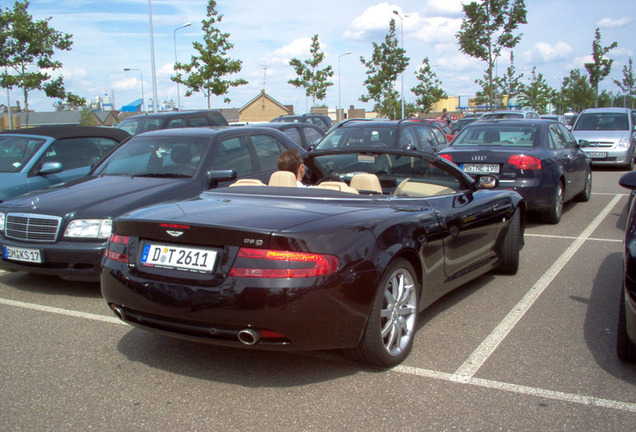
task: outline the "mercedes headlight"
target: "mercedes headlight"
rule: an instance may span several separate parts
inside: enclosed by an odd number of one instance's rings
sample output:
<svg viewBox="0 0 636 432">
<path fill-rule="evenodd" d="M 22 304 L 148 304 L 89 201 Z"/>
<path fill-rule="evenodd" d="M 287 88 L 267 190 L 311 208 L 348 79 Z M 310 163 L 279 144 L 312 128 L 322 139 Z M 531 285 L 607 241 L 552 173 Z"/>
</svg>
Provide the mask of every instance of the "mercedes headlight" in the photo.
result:
<svg viewBox="0 0 636 432">
<path fill-rule="evenodd" d="M 0 233 L 4 231 L 5 225 L 5 215 L 4 213 L 0 213 Z"/>
<path fill-rule="evenodd" d="M 112 229 L 112 219 L 78 219 L 70 222 L 65 232 L 65 237 L 74 238 L 89 238 L 102 239 L 106 240 L 110 236 Z"/>
</svg>

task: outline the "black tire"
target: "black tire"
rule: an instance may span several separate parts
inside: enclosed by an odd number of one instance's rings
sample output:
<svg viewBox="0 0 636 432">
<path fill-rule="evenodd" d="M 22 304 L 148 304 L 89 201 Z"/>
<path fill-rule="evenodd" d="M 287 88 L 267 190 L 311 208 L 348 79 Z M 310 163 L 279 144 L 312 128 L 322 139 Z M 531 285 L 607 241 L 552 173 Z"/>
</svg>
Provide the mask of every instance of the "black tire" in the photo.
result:
<svg viewBox="0 0 636 432">
<path fill-rule="evenodd" d="M 377 287 L 371 310 L 363 336 L 358 346 L 352 352 L 354 358 L 361 362 L 381 367 L 392 367 L 397 365 L 405 359 L 411 351 L 417 325 L 419 298 L 419 288 L 415 271 L 412 265 L 406 260 L 400 258 L 391 263 L 382 275 Z"/>
<path fill-rule="evenodd" d="M 591 170 L 587 173 L 586 178 L 586 182 L 583 191 L 576 196 L 575 199 L 580 202 L 587 202 L 589 201 L 591 197 L 592 185 L 592 174 Z"/>
<path fill-rule="evenodd" d="M 624 165 L 624 169 L 627 171 L 631 171 L 634 170 L 634 165 L 635 167 L 634 160 L 634 154 L 632 154 L 632 156 L 630 160 L 631 161 Z"/>
<path fill-rule="evenodd" d="M 518 208 L 511 218 L 508 229 L 503 242 L 500 263 L 497 268 L 497 272 L 499 273 L 512 275 L 517 273 L 519 267 L 521 243 L 521 224 L 520 211 Z"/>
<path fill-rule="evenodd" d="M 626 315 L 625 294 L 624 290 L 621 289 L 617 337 L 617 354 L 620 359 L 627 362 L 636 362 L 636 346 L 630 339 L 627 333 L 626 322 Z"/>
<path fill-rule="evenodd" d="M 563 210 L 564 198 L 564 190 L 563 183 L 559 181 L 554 194 L 550 208 L 542 214 L 542 222 L 550 224 L 558 224 L 561 218 Z"/>
</svg>

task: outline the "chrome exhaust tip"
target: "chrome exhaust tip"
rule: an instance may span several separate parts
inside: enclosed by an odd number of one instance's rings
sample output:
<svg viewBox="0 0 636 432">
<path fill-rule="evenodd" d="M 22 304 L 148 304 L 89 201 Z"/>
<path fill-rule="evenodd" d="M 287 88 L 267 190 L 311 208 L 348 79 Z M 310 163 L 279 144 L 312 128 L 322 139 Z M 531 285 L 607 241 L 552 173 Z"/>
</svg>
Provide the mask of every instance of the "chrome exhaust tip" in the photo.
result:
<svg viewBox="0 0 636 432">
<path fill-rule="evenodd" d="M 242 343 L 246 345 L 254 345 L 260 341 L 260 336 L 259 332 L 252 329 L 245 329 L 238 332 L 238 340 Z"/>
<path fill-rule="evenodd" d="M 122 319 L 120 320 L 125 321 L 123 309 L 120 307 L 115 305 L 111 305 L 111 308 L 117 318 Z"/>
</svg>

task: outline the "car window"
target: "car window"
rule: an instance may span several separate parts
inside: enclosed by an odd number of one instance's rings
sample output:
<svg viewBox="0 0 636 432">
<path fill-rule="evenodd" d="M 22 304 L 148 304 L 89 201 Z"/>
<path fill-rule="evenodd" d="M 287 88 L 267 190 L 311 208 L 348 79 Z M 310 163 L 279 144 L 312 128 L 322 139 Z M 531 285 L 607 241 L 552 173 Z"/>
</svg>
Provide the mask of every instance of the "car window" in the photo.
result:
<svg viewBox="0 0 636 432">
<path fill-rule="evenodd" d="M 212 168 L 216 170 L 225 170 L 234 169 L 239 176 L 249 174 L 254 171 L 251 157 L 248 145 L 243 137 L 236 137 L 234 138 L 226 139 L 219 144 L 214 158 L 212 162 Z"/>
<path fill-rule="evenodd" d="M 175 119 L 170 119 L 170 120 L 167 125 L 167 128 L 181 128 L 186 127 L 186 123 L 184 118 L 173 118 Z"/>
<path fill-rule="evenodd" d="M 389 148 L 393 147 L 394 137 L 396 130 L 395 126 L 385 127 L 371 126 L 358 123 L 348 127 L 342 127 L 334 130 L 321 141 L 317 148 L 320 149 L 345 148 L 370 148 L 374 147 Z"/>
<path fill-rule="evenodd" d="M 447 141 L 445 136 L 443 132 L 439 129 L 435 127 L 431 127 L 432 134 L 434 135 L 436 142 L 436 143 L 432 145 L 437 146 L 444 144 Z"/>
<path fill-rule="evenodd" d="M 208 120 L 203 116 L 188 116 L 187 118 L 188 126 L 193 127 L 201 127 L 208 126 Z"/>
<path fill-rule="evenodd" d="M 477 127 L 478 123 L 474 123 L 475 126 L 471 126 L 463 129 L 460 134 L 456 136 L 451 145 L 454 147 L 486 146 L 484 147 L 533 147 L 536 143 L 536 135 L 534 126 L 507 126 L 501 123 L 495 127 Z"/>
<path fill-rule="evenodd" d="M 316 130 L 312 128 L 304 128 L 303 131 L 304 132 L 307 145 L 314 145 L 318 143 L 322 138 L 322 134 Z"/>
<path fill-rule="evenodd" d="M 566 149 L 568 146 L 566 138 L 562 132 L 557 126 L 556 124 L 550 124 L 549 127 L 549 147 L 554 150 L 559 150 Z"/>
<path fill-rule="evenodd" d="M 11 173 L 19 172 L 27 164 L 31 158 L 40 148 L 46 141 L 40 138 L 9 136 L 0 136 L 0 172 Z"/>
<path fill-rule="evenodd" d="M 268 135 L 251 135 L 250 138 L 251 142 L 255 149 L 261 171 L 277 170 L 276 162 L 280 153 L 287 148 L 272 136 Z"/>
<path fill-rule="evenodd" d="M 434 148 L 438 146 L 438 137 L 435 136 L 433 132 L 434 128 L 422 125 L 423 126 L 418 126 L 414 127 L 420 140 L 421 146 L 417 148 L 420 150 L 428 150 Z"/>
<path fill-rule="evenodd" d="M 45 162 L 60 162 L 65 170 L 90 166 L 100 161 L 103 155 L 98 139 L 81 137 L 79 138 L 61 139 L 54 142 L 47 150 L 36 166 L 38 170 Z"/>
<path fill-rule="evenodd" d="M 301 138 L 299 130 L 294 127 L 290 127 L 290 128 L 281 131 L 293 141 L 300 145 L 302 145 L 302 138 Z"/>
<path fill-rule="evenodd" d="M 419 142 L 418 144 L 417 134 L 414 127 L 406 127 L 400 132 L 399 147 L 403 149 L 408 147 L 415 148 L 419 149 L 420 147 Z"/>
<path fill-rule="evenodd" d="M 577 142 L 573 135 L 571 133 L 564 125 L 558 123 L 557 127 L 561 133 L 568 148 L 573 149 L 577 148 Z"/>
<path fill-rule="evenodd" d="M 228 123 L 221 113 L 214 111 L 210 111 L 212 112 L 208 112 L 208 115 L 209 125 L 214 126 L 221 126 L 228 125 Z"/>
</svg>

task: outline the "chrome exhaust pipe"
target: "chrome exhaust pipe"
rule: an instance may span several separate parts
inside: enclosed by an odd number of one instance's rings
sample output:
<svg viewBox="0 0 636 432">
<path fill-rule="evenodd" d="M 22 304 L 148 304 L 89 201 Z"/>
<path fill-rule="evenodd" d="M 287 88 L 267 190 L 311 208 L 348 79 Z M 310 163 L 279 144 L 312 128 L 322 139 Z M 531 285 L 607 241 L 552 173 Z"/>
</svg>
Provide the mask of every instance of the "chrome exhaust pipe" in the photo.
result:
<svg viewBox="0 0 636 432">
<path fill-rule="evenodd" d="M 122 319 L 120 320 L 125 321 L 124 316 L 124 311 L 120 307 L 115 305 L 111 305 L 111 308 L 117 318 Z"/>
<path fill-rule="evenodd" d="M 259 332 L 252 329 L 244 329 L 238 332 L 238 340 L 242 343 L 246 345 L 254 345 L 260 341 L 260 336 Z"/>
</svg>

